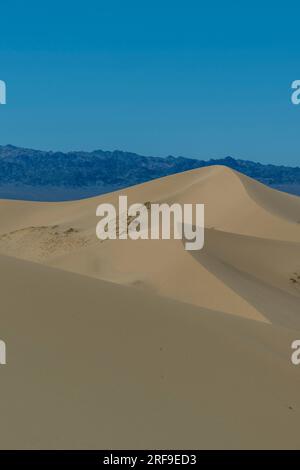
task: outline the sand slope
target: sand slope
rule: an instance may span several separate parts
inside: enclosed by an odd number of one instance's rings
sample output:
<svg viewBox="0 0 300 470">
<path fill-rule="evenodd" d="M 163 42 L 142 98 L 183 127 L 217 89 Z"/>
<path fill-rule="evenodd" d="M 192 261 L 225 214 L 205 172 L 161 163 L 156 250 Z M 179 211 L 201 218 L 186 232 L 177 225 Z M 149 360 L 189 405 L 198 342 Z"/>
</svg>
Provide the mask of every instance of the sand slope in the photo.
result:
<svg viewBox="0 0 300 470">
<path fill-rule="evenodd" d="M 130 288 L 7 257 L 0 257 L 1 304 L 1 337 L 7 341 L 8 365 L 0 367 L 0 448 L 124 448 L 299 448 L 300 379 L 299 370 L 290 363 L 290 344 L 300 332 L 189 305 Z"/>
<path fill-rule="evenodd" d="M 299 303 L 300 289 L 300 198 L 276 191 L 225 167 L 215 166 L 171 176 L 100 197 L 65 203 L 33 203 L 17 201 L 1 201 L 0 208 L 1 225 L 0 238 L 0 253 L 38 262 L 121 284 L 127 284 L 195 305 L 265 322 L 280 324 L 290 327 L 300 327 Z M 186 252 L 181 241 L 127 241 L 121 240 L 100 242 L 95 235 L 95 228 L 98 220 L 95 214 L 97 205 L 101 202 L 116 202 L 119 194 L 127 194 L 130 202 L 157 202 L 204 203 L 206 229 L 204 250 L 196 253 Z"/>
</svg>

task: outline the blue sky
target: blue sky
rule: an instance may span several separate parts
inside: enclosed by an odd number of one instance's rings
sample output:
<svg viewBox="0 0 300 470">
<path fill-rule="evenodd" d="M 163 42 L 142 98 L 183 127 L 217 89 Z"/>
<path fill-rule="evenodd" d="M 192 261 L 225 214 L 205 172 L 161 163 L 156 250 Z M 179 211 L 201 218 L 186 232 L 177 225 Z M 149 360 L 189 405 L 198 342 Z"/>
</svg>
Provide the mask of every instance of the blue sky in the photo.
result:
<svg viewBox="0 0 300 470">
<path fill-rule="evenodd" d="M 181 155 L 204 159 L 228 156 L 264 162 L 300 165 L 300 107 L 291 105 L 291 81 L 300 78 L 300 2 L 222 1 L 207 2 L 197 1 L 142 0 L 30 1 L 2 0 L 1 5 L 0 56 L 0 78 L 7 82 L 7 106 L 0 106 L 0 143 L 55 150 L 85 149 L 126 150 L 148 155 Z"/>
</svg>

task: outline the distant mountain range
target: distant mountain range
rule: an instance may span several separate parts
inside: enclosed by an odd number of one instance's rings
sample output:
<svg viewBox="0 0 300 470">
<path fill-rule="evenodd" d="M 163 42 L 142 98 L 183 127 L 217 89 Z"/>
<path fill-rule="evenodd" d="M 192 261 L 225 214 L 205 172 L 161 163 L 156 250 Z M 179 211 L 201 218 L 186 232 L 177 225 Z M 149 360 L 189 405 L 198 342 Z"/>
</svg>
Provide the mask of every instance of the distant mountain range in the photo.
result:
<svg viewBox="0 0 300 470">
<path fill-rule="evenodd" d="M 300 195 L 300 167 L 279 166 L 259 163 L 237 159 L 230 157 L 205 161 L 190 158 L 169 156 L 164 158 L 149 156 L 143 156 L 129 152 L 96 150 L 92 152 L 76 151 L 67 153 L 35 150 L 6 145 L 0 147 L 0 198 L 39 200 L 67 200 L 93 196 L 130 186 L 157 178 L 189 170 L 212 165 L 225 165 L 260 181 L 272 187 L 295 194 Z"/>
</svg>

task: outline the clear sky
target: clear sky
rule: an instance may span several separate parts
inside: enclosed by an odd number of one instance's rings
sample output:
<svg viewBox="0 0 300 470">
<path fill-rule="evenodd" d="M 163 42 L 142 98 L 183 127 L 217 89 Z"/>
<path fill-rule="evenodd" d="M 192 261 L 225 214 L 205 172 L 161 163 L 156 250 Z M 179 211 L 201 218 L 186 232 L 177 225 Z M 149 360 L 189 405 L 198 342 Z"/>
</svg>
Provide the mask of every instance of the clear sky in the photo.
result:
<svg viewBox="0 0 300 470">
<path fill-rule="evenodd" d="M 140 0 L 30 1 L 2 0 L 0 6 L 0 78 L 7 82 L 7 105 L 0 107 L 0 143 L 44 149 L 61 150 L 121 149 L 148 155 L 180 155 L 206 159 L 228 156 L 264 162 L 300 165 L 300 106 L 291 105 L 291 82 L 300 78 L 300 3 L 295 1 L 246 1 Z"/>
</svg>

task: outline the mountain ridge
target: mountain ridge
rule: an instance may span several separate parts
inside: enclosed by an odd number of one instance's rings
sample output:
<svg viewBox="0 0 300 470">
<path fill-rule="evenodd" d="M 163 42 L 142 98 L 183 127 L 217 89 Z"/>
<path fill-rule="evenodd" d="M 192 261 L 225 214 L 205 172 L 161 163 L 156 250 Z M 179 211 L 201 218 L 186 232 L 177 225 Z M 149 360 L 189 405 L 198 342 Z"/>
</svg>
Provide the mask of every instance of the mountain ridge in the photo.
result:
<svg viewBox="0 0 300 470">
<path fill-rule="evenodd" d="M 9 144 L 0 147 L 0 197 L 12 199 L 45 200 L 66 200 L 87 197 L 102 194 L 149 181 L 158 178 L 194 169 L 215 165 L 223 165 L 242 173 L 274 188 L 295 194 L 300 195 L 300 167 L 291 167 L 282 165 L 264 164 L 247 160 L 237 159 L 230 156 L 223 158 L 204 160 L 170 155 L 166 157 L 145 156 L 135 153 L 118 150 L 108 151 L 99 149 L 90 152 L 82 151 L 71 151 L 67 152 L 53 151 L 46 151 L 17 147 Z"/>
</svg>

